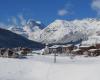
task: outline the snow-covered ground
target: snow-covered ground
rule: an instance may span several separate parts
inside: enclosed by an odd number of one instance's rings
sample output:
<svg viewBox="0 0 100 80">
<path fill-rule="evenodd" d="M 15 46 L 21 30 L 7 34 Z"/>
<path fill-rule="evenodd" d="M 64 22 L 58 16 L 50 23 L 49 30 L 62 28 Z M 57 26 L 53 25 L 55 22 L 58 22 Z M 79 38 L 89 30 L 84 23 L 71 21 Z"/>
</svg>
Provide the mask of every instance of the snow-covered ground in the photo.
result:
<svg viewBox="0 0 100 80">
<path fill-rule="evenodd" d="M 27 58 L 23 59 L 14 59 L 4 58 L 0 58 L 0 80 L 100 80 L 100 57 L 83 57 L 78 56 L 71 60 L 69 57 L 57 57 L 57 63 L 53 63 L 53 56 L 34 55 L 32 56 L 28 56 Z"/>
</svg>

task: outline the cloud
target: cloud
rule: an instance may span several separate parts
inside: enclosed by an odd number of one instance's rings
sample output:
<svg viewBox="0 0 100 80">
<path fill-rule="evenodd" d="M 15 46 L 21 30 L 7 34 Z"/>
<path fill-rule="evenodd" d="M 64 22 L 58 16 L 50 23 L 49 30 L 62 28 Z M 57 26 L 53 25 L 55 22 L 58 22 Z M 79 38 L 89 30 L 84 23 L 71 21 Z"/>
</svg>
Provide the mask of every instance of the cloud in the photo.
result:
<svg viewBox="0 0 100 80">
<path fill-rule="evenodd" d="M 7 20 L 7 22 L 10 22 L 8 24 L 1 22 L 0 23 L 0 28 L 7 28 L 12 26 L 15 27 L 21 27 L 25 25 L 26 24 L 26 20 L 23 16 L 22 14 L 17 14 L 19 15 L 9 17 Z"/>
<path fill-rule="evenodd" d="M 93 0 L 91 5 L 92 9 L 96 11 L 98 13 L 96 14 L 100 16 L 100 0 Z"/>
<path fill-rule="evenodd" d="M 68 14 L 69 13 L 66 9 L 62 9 L 58 11 L 58 15 L 60 16 L 64 16 Z"/>
<path fill-rule="evenodd" d="M 7 26 L 7 25 L 1 22 L 0 23 L 0 28 L 4 28 L 4 29 L 9 26 Z"/>
<path fill-rule="evenodd" d="M 71 10 L 73 6 L 71 3 L 66 3 L 68 4 L 65 4 L 63 8 L 58 10 L 58 14 L 59 16 L 63 16 L 72 14 L 72 11 Z"/>
<path fill-rule="evenodd" d="M 26 20 L 21 13 L 20 15 L 19 13 L 18 17 L 20 21 L 20 23 L 22 26 L 26 24 Z"/>
<path fill-rule="evenodd" d="M 18 23 L 17 18 L 13 16 L 11 22 L 12 20 L 12 24 L 17 25 Z"/>
</svg>

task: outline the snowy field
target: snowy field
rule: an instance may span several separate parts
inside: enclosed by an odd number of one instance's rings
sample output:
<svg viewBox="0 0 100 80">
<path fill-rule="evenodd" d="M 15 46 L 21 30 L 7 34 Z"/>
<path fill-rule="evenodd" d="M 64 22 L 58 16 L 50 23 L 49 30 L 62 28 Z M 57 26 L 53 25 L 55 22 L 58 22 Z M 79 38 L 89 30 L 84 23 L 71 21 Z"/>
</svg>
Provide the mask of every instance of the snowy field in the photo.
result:
<svg viewBox="0 0 100 80">
<path fill-rule="evenodd" d="M 72 61 L 69 57 L 57 57 L 57 63 L 53 63 L 53 56 L 48 56 L 36 55 L 32 55 L 34 56 L 29 56 L 25 59 L 14 59 L 4 58 L 0 58 L 0 80 L 100 80 L 100 57 L 78 57 L 80 56 L 75 57 Z"/>
</svg>

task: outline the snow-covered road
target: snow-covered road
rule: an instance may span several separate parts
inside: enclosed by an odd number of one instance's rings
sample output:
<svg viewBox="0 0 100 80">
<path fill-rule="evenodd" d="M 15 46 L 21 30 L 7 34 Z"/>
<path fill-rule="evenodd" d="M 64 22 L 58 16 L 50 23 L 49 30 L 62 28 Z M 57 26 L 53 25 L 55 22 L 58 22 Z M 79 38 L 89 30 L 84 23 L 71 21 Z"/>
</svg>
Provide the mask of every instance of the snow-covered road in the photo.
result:
<svg viewBox="0 0 100 80">
<path fill-rule="evenodd" d="M 0 80 L 100 80 L 100 57 L 91 58 L 87 57 L 89 58 L 80 57 L 76 57 L 72 60 L 68 57 L 57 57 L 57 63 L 53 63 L 53 56 L 47 56 L 35 55 L 33 56 L 29 56 L 25 59 L 12 59 L 4 58 L 0 58 Z"/>
</svg>

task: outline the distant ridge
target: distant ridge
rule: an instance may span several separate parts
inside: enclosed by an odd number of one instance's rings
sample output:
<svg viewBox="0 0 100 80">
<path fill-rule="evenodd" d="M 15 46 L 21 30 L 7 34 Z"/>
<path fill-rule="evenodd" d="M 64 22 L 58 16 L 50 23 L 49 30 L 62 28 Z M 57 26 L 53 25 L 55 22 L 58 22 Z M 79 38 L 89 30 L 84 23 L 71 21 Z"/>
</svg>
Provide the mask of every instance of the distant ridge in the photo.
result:
<svg viewBox="0 0 100 80">
<path fill-rule="evenodd" d="M 44 47 L 44 45 L 40 43 L 33 41 L 29 40 L 26 38 L 22 36 L 12 32 L 11 31 L 0 28 L 0 47 L 8 48 L 19 47 L 27 47 L 35 49 L 39 49 Z"/>
</svg>

